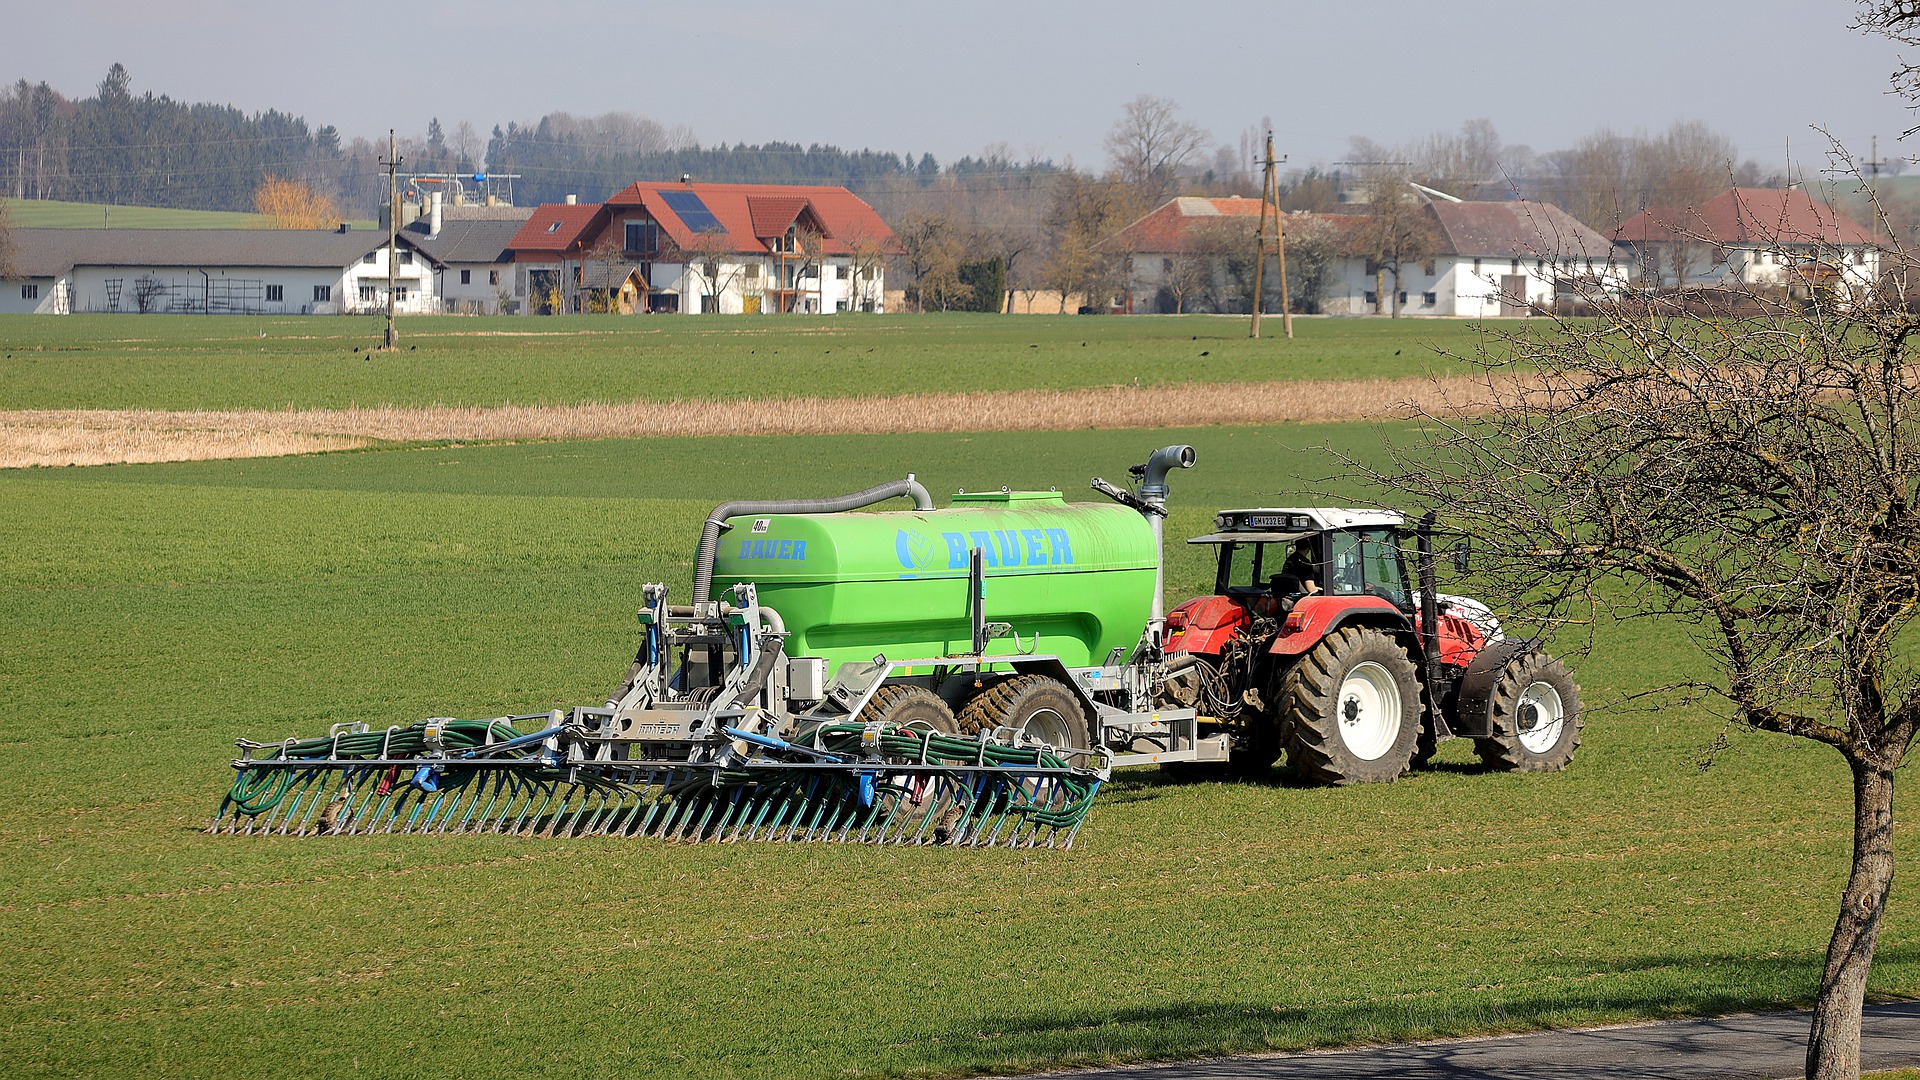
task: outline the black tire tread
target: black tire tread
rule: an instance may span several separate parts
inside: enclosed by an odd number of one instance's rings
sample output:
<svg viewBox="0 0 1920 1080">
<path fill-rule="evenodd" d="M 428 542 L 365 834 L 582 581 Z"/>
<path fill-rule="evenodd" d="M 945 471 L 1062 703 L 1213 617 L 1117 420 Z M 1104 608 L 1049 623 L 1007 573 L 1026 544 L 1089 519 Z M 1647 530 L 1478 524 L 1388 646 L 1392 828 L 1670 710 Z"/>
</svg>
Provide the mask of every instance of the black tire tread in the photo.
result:
<svg viewBox="0 0 1920 1080">
<path fill-rule="evenodd" d="M 1056 705 L 1070 723 L 1077 717 L 1076 733 L 1083 742 L 1081 749 L 1090 747 L 1091 743 L 1085 711 L 1072 691 L 1058 681 L 1043 675 L 1025 674 L 1003 680 L 972 698 L 960 710 L 957 720 L 959 733 L 975 736 L 982 735 L 1004 725 L 1036 695 L 1057 695 L 1063 699 Z"/>
<path fill-rule="evenodd" d="M 1581 741 L 1584 723 L 1578 688 L 1563 663 L 1543 652 L 1532 651 L 1511 659 L 1504 668 L 1491 696 L 1492 737 L 1475 739 L 1476 752 L 1487 766 L 1497 771 L 1548 772 L 1564 770 L 1570 763 Z M 1532 753 L 1519 743 L 1515 708 L 1520 695 L 1528 685 L 1542 681 L 1549 682 L 1561 694 L 1563 707 L 1566 711 L 1566 728 L 1559 743 L 1541 755 Z"/>
<path fill-rule="evenodd" d="M 880 687 L 856 717 L 857 722 L 866 723 L 878 721 L 904 724 L 914 720 L 924 720 L 937 731 L 946 734 L 958 733 L 958 723 L 950 707 L 936 694 L 926 688 L 909 684 L 897 684 Z"/>
<path fill-rule="evenodd" d="M 1346 627 L 1331 633 L 1295 663 L 1283 682 L 1282 708 L 1290 731 L 1289 763 L 1301 781 L 1324 786 L 1393 781 L 1409 769 L 1421 723 L 1421 701 L 1416 670 L 1404 650 L 1384 633 L 1363 627 Z M 1381 759 L 1366 762 L 1350 756 L 1338 732 L 1338 693 L 1348 671 L 1364 660 L 1372 660 L 1392 670 L 1401 688 L 1402 726 L 1395 744 Z"/>
</svg>

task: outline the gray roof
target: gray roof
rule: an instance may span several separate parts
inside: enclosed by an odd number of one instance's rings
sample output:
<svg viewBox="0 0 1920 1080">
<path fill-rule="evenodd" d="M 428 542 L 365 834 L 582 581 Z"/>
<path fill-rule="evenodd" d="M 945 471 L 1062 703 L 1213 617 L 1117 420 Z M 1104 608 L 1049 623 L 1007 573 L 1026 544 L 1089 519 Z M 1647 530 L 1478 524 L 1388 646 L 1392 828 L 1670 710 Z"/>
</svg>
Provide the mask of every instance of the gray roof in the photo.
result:
<svg viewBox="0 0 1920 1080">
<path fill-rule="evenodd" d="M 91 229 L 15 228 L 12 259 L 18 277 L 60 277 L 76 266 L 237 267 L 342 268 L 385 246 L 386 235 L 373 231 L 245 229 Z M 418 247 L 403 231 L 402 244 Z"/>
<path fill-rule="evenodd" d="M 469 217 L 465 214 L 443 214 L 441 233 L 436 236 L 428 236 L 428 222 L 422 219 L 408 224 L 402 231 L 417 247 L 442 264 L 505 262 L 508 245 L 532 212 L 532 208 L 501 208 L 518 211 L 512 216 Z"/>
<path fill-rule="evenodd" d="M 1496 202 L 1486 201 L 1450 202 L 1437 200 L 1430 204 L 1453 255 L 1503 258 L 1552 259 L 1578 258 L 1604 260 L 1616 253 L 1613 243 L 1554 205 L 1530 201 Z"/>
</svg>

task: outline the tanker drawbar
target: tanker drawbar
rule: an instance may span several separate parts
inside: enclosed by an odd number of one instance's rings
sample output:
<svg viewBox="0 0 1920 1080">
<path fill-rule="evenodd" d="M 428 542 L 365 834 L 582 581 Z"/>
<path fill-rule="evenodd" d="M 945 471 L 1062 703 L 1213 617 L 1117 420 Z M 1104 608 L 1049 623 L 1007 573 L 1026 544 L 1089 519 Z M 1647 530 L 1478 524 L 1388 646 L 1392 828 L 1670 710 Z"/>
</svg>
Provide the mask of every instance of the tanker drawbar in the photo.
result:
<svg viewBox="0 0 1920 1080">
<path fill-rule="evenodd" d="M 1192 448 L 1166 447 L 1136 469 L 1137 492 L 1093 481 L 1114 503 L 1069 504 L 1056 492 L 965 493 L 940 510 L 912 477 L 835 499 L 725 502 L 708 518 L 697 546 L 692 603 L 671 604 L 664 584 L 643 585 L 638 650 L 620 687 L 604 704 L 485 720 L 436 719 L 384 728 L 338 722 L 323 735 L 265 743 L 241 740 L 233 784 L 208 829 L 217 834 L 296 836 L 406 833 L 645 837 L 669 840 L 754 840 L 1069 847 L 1115 765 L 1208 759 L 1225 753 L 1225 740 L 1202 744 L 1194 710 L 1162 705 L 1161 529 L 1169 469 L 1192 466 Z M 853 513 L 904 495 L 914 510 Z"/>
</svg>

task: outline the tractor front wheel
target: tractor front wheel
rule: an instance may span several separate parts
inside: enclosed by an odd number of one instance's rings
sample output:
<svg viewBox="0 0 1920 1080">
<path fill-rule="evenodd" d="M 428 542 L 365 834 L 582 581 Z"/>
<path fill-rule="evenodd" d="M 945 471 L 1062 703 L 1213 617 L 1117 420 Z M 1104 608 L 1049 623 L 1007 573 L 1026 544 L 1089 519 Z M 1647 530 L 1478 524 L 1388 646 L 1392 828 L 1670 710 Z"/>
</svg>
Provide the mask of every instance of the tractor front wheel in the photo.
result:
<svg viewBox="0 0 1920 1080">
<path fill-rule="evenodd" d="M 1540 772 L 1563 770 L 1570 762 L 1580 742 L 1583 724 L 1578 688 L 1563 663 L 1537 650 L 1509 660 L 1491 695 L 1492 737 L 1474 740 L 1481 760 L 1494 769 L 1505 771 Z"/>
<path fill-rule="evenodd" d="M 1351 626 L 1333 632 L 1295 664 L 1282 683 L 1280 707 L 1291 731 L 1290 765 L 1301 779 L 1311 783 L 1341 785 L 1393 781 L 1409 769 L 1420 727 L 1420 691 L 1415 668 L 1407 654 L 1391 637 L 1377 630 Z"/>
</svg>

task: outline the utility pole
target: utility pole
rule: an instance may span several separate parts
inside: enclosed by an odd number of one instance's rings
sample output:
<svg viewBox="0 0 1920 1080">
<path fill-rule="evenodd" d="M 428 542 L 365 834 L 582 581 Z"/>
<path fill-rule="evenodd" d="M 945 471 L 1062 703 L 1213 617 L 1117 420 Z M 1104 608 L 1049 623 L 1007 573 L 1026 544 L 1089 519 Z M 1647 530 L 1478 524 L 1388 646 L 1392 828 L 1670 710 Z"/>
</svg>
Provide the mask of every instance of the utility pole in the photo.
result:
<svg viewBox="0 0 1920 1080">
<path fill-rule="evenodd" d="M 1863 164 L 1868 173 L 1868 188 L 1871 206 L 1871 237 L 1877 244 L 1877 236 L 1880 218 L 1883 214 L 1877 198 L 1877 178 L 1883 168 L 1892 163 L 1879 159 L 1877 147 L 1877 134 L 1871 141 L 1871 158 Z"/>
<path fill-rule="evenodd" d="M 397 259 L 397 220 L 399 207 L 397 196 L 397 171 L 399 164 L 394 129 L 390 129 L 389 157 L 385 163 L 388 167 L 390 184 L 388 216 L 389 220 L 389 242 L 386 254 L 387 282 L 386 299 L 385 351 L 397 351 L 397 332 L 395 324 L 395 266 Z"/>
<path fill-rule="evenodd" d="M 1284 222 L 1279 205 L 1277 165 L 1287 159 L 1275 159 L 1272 132 L 1267 131 L 1263 168 L 1262 198 L 1254 276 L 1250 338 L 1259 339 L 1263 297 L 1263 271 L 1267 249 L 1267 231 L 1268 211 L 1271 206 L 1276 230 L 1284 331 L 1288 340 L 1293 337 L 1289 289 L 1286 276 Z"/>
</svg>

